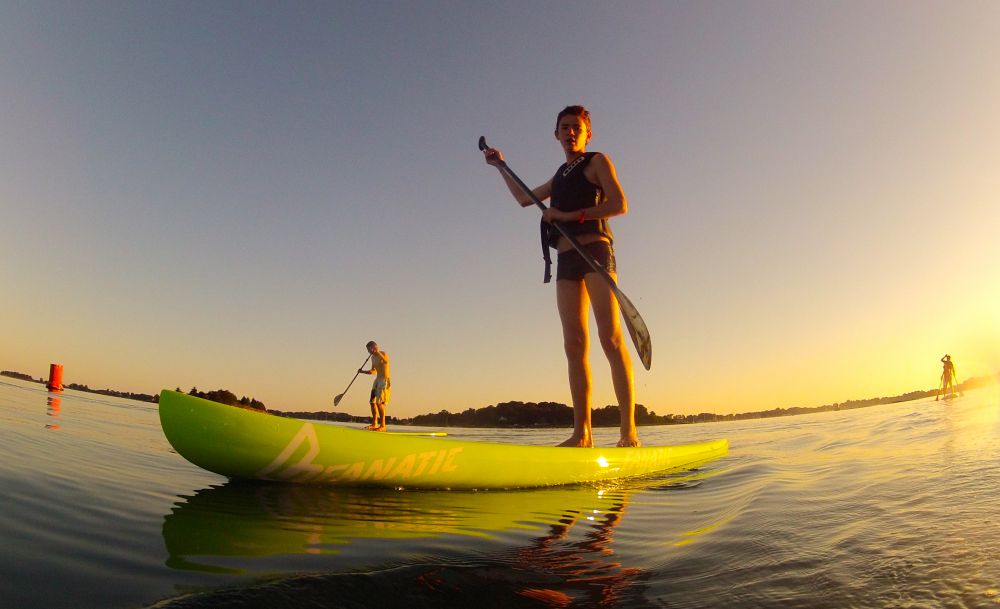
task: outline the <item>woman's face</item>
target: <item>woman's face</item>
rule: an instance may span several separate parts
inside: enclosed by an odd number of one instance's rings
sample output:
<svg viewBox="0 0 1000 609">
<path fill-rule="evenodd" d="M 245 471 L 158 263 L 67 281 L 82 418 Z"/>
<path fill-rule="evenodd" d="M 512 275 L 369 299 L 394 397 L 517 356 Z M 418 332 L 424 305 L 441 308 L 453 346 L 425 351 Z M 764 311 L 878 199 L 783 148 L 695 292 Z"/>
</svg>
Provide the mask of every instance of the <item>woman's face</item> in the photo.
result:
<svg viewBox="0 0 1000 609">
<path fill-rule="evenodd" d="M 566 152 L 584 152 L 592 134 L 582 117 L 575 115 L 565 115 L 560 119 L 555 132 L 555 136 Z"/>
</svg>

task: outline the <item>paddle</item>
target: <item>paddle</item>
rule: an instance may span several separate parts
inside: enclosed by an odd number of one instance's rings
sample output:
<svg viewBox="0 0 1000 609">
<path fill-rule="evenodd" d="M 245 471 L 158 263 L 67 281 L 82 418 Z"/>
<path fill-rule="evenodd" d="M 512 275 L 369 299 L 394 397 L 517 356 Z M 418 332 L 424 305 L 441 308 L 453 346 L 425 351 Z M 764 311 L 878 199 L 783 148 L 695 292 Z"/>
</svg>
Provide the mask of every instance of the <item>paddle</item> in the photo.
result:
<svg viewBox="0 0 1000 609">
<path fill-rule="evenodd" d="M 371 357 L 371 353 L 369 355 L 358 370 L 347 387 L 344 392 L 336 396 L 334 400 L 334 407 L 338 406 L 340 402 L 360 373 L 361 368 L 368 362 Z"/>
<path fill-rule="evenodd" d="M 571 235 L 558 223 L 551 223 L 592 268 L 608 283 L 617 299 L 628 331 L 645 369 L 649 370 L 651 365 L 651 338 L 646 325 L 636 308 L 618 287 L 614 278 L 591 256 L 586 252 L 575 238 Z M 546 209 L 545 204 L 537 198 L 529 187 L 510 169 L 504 161 L 500 161 L 497 167 L 507 176 L 512 179 L 521 190 L 542 210 Z M 488 147 L 484 136 L 480 136 L 478 144 L 479 149 L 485 151 Z"/>
</svg>

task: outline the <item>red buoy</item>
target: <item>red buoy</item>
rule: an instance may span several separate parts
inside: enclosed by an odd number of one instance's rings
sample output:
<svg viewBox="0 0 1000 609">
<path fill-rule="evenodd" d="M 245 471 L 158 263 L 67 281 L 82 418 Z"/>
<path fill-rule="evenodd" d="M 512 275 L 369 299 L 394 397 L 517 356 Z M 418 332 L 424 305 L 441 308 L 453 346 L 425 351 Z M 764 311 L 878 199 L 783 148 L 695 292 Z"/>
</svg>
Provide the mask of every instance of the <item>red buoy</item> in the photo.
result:
<svg viewBox="0 0 1000 609">
<path fill-rule="evenodd" d="M 61 392 L 63 389 L 62 381 L 63 371 L 63 365 L 54 363 L 50 365 L 50 375 L 49 380 L 46 386 L 50 392 Z"/>
</svg>

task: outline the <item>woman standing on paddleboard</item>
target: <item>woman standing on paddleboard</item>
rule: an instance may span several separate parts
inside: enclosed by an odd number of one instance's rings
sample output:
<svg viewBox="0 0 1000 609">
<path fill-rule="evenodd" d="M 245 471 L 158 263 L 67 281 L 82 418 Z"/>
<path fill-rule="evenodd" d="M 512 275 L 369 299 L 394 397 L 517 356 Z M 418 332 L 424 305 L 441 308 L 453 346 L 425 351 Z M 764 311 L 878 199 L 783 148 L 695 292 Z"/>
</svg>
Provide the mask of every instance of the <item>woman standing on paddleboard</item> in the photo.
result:
<svg viewBox="0 0 1000 609">
<path fill-rule="evenodd" d="M 551 206 L 543 212 L 543 245 L 546 261 L 546 281 L 548 281 L 548 246 L 558 251 L 556 282 L 557 304 L 562 326 L 574 415 L 574 433 L 562 446 L 593 447 L 591 416 L 591 382 L 588 354 L 589 345 L 588 308 L 593 309 L 601 345 L 608 360 L 621 417 L 619 446 L 640 446 L 634 419 L 634 396 L 632 364 L 624 342 L 619 317 L 619 305 L 611 288 L 558 231 L 546 229 L 546 223 L 558 223 L 615 279 L 616 271 L 612 234 L 607 219 L 627 213 L 627 202 L 610 158 L 599 152 L 587 152 L 586 148 L 592 136 L 590 114 L 583 106 L 568 106 L 558 114 L 555 135 L 565 154 L 566 161 L 550 180 L 532 190 L 539 200 L 551 199 Z M 506 172 L 500 172 L 517 202 L 524 208 L 535 204 Z M 485 148 L 486 163 L 499 167 L 504 161 L 499 149 Z"/>
</svg>

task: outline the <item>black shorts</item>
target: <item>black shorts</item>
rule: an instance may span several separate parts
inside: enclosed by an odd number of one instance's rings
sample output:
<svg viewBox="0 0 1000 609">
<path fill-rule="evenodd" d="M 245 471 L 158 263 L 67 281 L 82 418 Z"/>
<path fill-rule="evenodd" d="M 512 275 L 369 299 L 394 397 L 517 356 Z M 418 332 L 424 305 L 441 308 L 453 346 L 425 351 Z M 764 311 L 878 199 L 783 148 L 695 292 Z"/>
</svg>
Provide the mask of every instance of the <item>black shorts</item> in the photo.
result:
<svg viewBox="0 0 1000 609">
<path fill-rule="evenodd" d="M 557 258 L 558 262 L 556 277 L 557 281 L 561 280 L 582 281 L 586 274 L 595 272 L 592 268 L 574 248 L 566 252 L 559 253 Z M 606 241 L 601 240 L 583 245 L 582 249 L 586 252 L 609 273 L 616 273 L 616 263 L 612 245 Z"/>
</svg>

